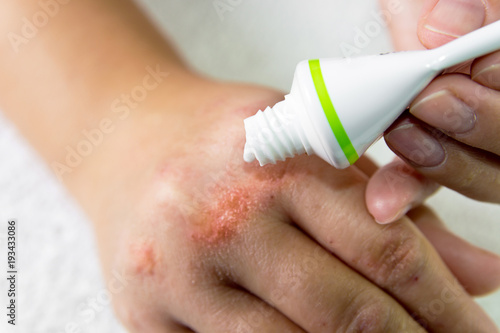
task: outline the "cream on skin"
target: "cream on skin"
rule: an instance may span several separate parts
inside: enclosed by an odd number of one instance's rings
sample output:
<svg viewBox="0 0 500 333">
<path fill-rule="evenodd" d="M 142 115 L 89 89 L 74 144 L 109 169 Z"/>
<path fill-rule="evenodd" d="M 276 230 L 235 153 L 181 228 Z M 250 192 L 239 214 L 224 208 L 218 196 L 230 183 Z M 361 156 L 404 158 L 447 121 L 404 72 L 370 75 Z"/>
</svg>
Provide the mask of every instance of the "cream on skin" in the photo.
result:
<svg viewBox="0 0 500 333">
<path fill-rule="evenodd" d="M 350 166 L 368 149 L 401 114 L 415 97 L 437 76 L 446 69 L 461 63 L 490 53 L 500 49 L 500 20 L 470 33 L 436 49 L 402 52 L 355 58 L 310 60 L 299 63 L 296 70 L 290 94 L 274 106 L 245 119 L 246 141 L 244 152 L 245 161 L 250 162 L 257 159 L 261 165 L 282 161 L 289 157 L 305 153 L 317 155 L 330 164 L 340 169 Z"/>
</svg>

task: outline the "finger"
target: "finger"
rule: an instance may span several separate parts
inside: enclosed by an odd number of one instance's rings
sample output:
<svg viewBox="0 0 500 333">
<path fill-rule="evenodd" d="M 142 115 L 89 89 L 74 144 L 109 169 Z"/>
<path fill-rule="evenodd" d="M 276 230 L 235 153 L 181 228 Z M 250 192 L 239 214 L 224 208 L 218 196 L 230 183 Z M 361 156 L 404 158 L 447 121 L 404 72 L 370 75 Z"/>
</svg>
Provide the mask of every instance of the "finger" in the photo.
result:
<svg viewBox="0 0 500 333">
<path fill-rule="evenodd" d="M 411 103 L 410 110 L 411 114 L 430 125 L 444 131 L 451 137 L 465 144 L 500 155 L 500 92 L 490 89 L 470 80 L 468 76 L 456 74 L 442 76 L 436 79 Z"/>
<path fill-rule="evenodd" d="M 408 115 L 404 115 L 393 124 L 385 136 L 386 143 L 395 153 L 426 177 L 467 196 L 479 200 L 491 202 L 500 202 L 500 158 L 495 155 L 463 144 L 445 135 L 438 130 L 429 127 L 417 119 Z"/>
<path fill-rule="evenodd" d="M 443 260 L 467 291 L 470 295 L 482 295 L 493 291 L 500 286 L 500 256 L 477 247 L 456 236 L 450 232 L 434 213 L 424 205 L 410 211 L 408 215 L 416 225 L 433 245 Z"/>
<path fill-rule="evenodd" d="M 420 13 L 422 9 L 422 1 L 408 0 L 402 0 L 395 2 L 392 0 L 379 0 L 380 5 L 387 15 L 387 22 L 389 30 L 391 34 L 393 44 L 395 51 L 403 51 L 410 50 L 425 49 L 419 40 L 417 34 L 418 13 Z"/>
<path fill-rule="evenodd" d="M 423 45 L 429 48 L 434 48 L 444 44 L 481 27 L 497 20 L 500 15 L 500 6 L 498 1 L 494 0 L 425 0 L 418 25 L 418 36 Z"/>
<path fill-rule="evenodd" d="M 421 323 L 429 330 L 435 332 L 495 332 L 495 327 L 483 311 L 459 284 L 430 244 L 410 220 L 404 217 L 399 222 L 386 225 L 376 224 L 366 210 L 356 202 L 363 202 L 366 177 L 354 169 L 336 170 L 320 163 L 314 164 L 308 163 L 306 175 L 315 176 L 291 175 L 288 179 L 291 189 L 283 194 L 288 197 L 284 202 L 286 209 L 301 228 L 343 261 L 397 299 L 411 314 L 421 318 Z M 307 165 L 298 165 L 297 170 L 305 169 Z M 303 160 L 297 159 L 296 164 Z"/>
<path fill-rule="evenodd" d="M 472 65 L 471 72 L 471 76 L 473 80 L 477 82 L 486 87 L 497 90 L 500 90 L 500 51 L 498 51 L 489 55 L 475 60 Z"/>
<path fill-rule="evenodd" d="M 293 226 L 281 222 L 261 221 L 260 231 L 254 239 L 247 239 L 243 245 L 244 250 L 236 255 L 241 261 L 233 267 L 235 281 L 240 285 L 273 306 L 308 332 L 424 332 L 421 328 L 399 304 L 380 289 L 352 270 L 309 238 L 304 233 Z"/>
<path fill-rule="evenodd" d="M 436 191 L 438 187 L 437 183 L 428 179 L 409 166 L 409 165 L 398 158 L 395 161 L 377 170 L 369 180 L 365 194 L 367 209 L 377 222 L 382 224 L 394 222 L 399 219 L 411 209 L 418 206 L 427 198 Z"/>
<path fill-rule="evenodd" d="M 232 332 L 236 333 L 267 332 L 271 333 L 278 332 L 290 332 L 305 333 L 302 329 L 271 306 L 258 298 L 243 290 L 236 289 L 232 287 L 218 284 L 220 285 L 205 286 L 201 289 L 193 289 L 193 291 L 184 295 L 192 301 L 187 302 L 188 306 L 182 313 L 179 319 L 190 327 L 195 331 L 200 333 L 211 332 Z"/>
</svg>

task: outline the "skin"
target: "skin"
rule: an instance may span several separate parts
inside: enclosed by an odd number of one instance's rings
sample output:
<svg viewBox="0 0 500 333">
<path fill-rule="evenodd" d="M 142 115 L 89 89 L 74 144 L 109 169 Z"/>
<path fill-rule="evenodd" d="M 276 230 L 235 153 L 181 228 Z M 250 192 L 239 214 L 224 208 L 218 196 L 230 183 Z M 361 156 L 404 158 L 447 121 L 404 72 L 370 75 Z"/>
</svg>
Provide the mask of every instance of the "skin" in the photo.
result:
<svg viewBox="0 0 500 333">
<path fill-rule="evenodd" d="M 500 204 L 500 148 L 499 144 L 500 118 L 498 111 L 500 104 L 500 51 L 450 69 L 433 81 L 411 104 L 409 110 L 386 132 L 384 137 L 388 145 L 400 158 L 379 170 L 370 181 L 366 194 L 367 207 L 376 220 L 383 224 L 396 221 L 413 207 L 418 205 L 441 184 L 473 199 Z M 394 16 L 389 26 L 395 48 L 401 50 L 435 48 L 469 32 L 500 19 L 500 0 L 440 0 L 405 0 L 401 2 L 402 13 Z M 389 1 L 381 0 L 382 7 L 388 6 Z M 431 148 L 430 142 L 436 142 Z"/>
<path fill-rule="evenodd" d="M 469 295 L 477 290 L 490 291 L 499 285 L 500 265 L 498 257 L 471 247 L 460 246 L 454 254 L 433 246 L 423 233 L 445 237 L 456 244 L 462 242 L 440 227 L 438 217 L 422 206 L 398 223 L 386 226 L 375 224 L 365 206 L 364 195 L 369 178 L 376 169 L 370 161 L 362 158 L 356 166 L 338 171 L 315 157 L 300 157 L 265 168 L 242 162 L 244 138 L 242 119 L 284 98 L 281 93 L 266 88 L 217 82 L 192 74 L 131 2 L 84 0 L 69 3 L 17 54 L 6 39 L 0 40 L 0 105 L 76 198 L 94 223 L 105 278 L 113 287 L 118 280 L 125 288 L 110 290 L 116 313 L 131 332 L 471 332 L 497 332 L 495 326 Z M 40 10 L 31 0 L 1 3 L 0 8 L 0 30 L 5 33 L 19 29 L 18 18 Z M 75 149 L 90 139 L 84 134 L 95 128 L 104 128 L 102 141 L 68 171 L 58 164 L 68 164 L 69 147 Z M 160 83 L 138 103 L 137 87 L 151 84 L 153 68 Z M 469 262 L 446 265 L 456 253 L 469 257 Z M 120 109 L 112 107 L 120 96 Z M 467 275 L 470 267 L 480 275 Z"/>
</svg>

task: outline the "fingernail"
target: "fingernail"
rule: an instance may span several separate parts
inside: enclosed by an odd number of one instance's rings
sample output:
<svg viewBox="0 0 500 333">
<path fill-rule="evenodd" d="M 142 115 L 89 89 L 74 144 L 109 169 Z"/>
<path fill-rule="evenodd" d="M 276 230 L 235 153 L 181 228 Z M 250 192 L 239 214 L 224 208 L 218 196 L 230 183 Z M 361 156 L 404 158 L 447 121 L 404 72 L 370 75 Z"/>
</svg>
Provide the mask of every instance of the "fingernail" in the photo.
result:
<svg viewBox="0 0 500 333">
<path fill-rule="evenodd" d="M 410 107 L 410 113 L 430 125 L 451 133 L 458 134 L 468 132 L 474 128 L 476 121 L 476 116 L 474 110 L 469 106 L 446 90 L 442 90 L 425 97 L 411 106 Z"/>
<path fill-rule="evenodd" d="M 458 37 L 481 27 L 485 21 L 486 11 L 485 4 L 480 0 L 439 0 L 434 8 L 428 16 L 424 19 L 424 26 L 426 29 L 438 34 L 454 37 Z"/>
<path fill-rule="evenodd" d="M 410 204 L 404 207 L 400 210 L 393 216 L 389 218 L 380 220 L 376 219 L 376 222 L 380 224 L 386 224 L 391 223 L 399 219 L 403 216 L 410 210 L 412 206 Z"/>
<path fill-rule="evenodd" d="M 414 164 L 414 165 L 422 167 L 434 167 L 443 163 L 446 158 L 446 153 L 440 142 L 419 126 L 411 123 L 404 123 L 394 129 L 386 135 L 386 141 L 388 145 Z"/>
<path fill-rule="evenodd" d="M 490 88 L 496 89 L 500 89 L 500 64 L 495 64 L 487 67 L 472 76 L 472 80 L 480 83 Z"/>
</svg>

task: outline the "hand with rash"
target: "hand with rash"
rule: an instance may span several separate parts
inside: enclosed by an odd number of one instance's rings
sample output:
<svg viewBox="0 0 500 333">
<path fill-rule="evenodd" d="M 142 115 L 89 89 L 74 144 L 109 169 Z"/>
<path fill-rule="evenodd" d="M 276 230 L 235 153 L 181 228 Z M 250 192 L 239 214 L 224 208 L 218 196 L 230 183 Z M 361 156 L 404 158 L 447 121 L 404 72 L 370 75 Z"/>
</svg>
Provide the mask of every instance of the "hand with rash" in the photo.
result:
<svg viewBox="0 0 500 333">
<path fill-rule="evenodd" d="M 134 156 L 135 166 L 120 164 L 123 174 L 112 188 L 133 179 L 140 179 L 117 205 L 115 216 L 109 215 L 106 230 L 98 232 L 106 272 L 121 271 L 129 283 L 128 287 L 114 299 L 117 312 L 132 332 L 162 332 L 166 327 L 175 332 L 332 332 L 336 331 L 417 332 L 427 330 L 435 332 L 495 332 L 494 327 L 470 297 L 469 293 L 481 293 L 494 287 L 499 281 L 491 277 L 478 278 L 470 275 L 465 267 L 487 272 L 486 277 L 498 274 L 497 258 L 466 245 L 443 229 L 433 213 L 422 207 L 396 224 L 386 227 L 374 223 L 365 208 L 363 198 L 368 176 L 374 169 L 370 161 L 362 160 L 360 166 L 338 171 L 317 158 L 304 156 L 266 167 L 245 163 L 241 158 L 245 137 L 242 120 L 257 110 L 280 100 L 284 95 L 259 87 L 218 84 L 189 76 L 187 84 L 198 98 L 181 102 L 182 116 L 176 120 L 189 127 L 179 127 L 171 122 L 168 113 L 151 114 L 147 110 L 134 137 L 127 130 L 117 142 L 141 142 L 126 154 Z M 444 258 L 454 264 L 452 273 L 419 229 L 420 226 L 431 235 L 441 236 L 471 256 L 471 261 L 455 261 L 450 253 Z M 470 289 L 466 290 L 455 279 L 453 273 Z M 435 311 L 436 296 L 443 307 Z"/>
<path fill-rule="evenodd" d="M 346 170 L 337 170 L 317 158 L 301 156 L 273 166 L 261 167 L 243 162 L 244 129 L 243 119 L 283 98 L 283 94 L 266 88 L 217 82 L 203 78 L 188 69 L 134 6 L 125 0 L 83 0 L 69 3 L 47 27 L 16 56 L 5 40 L 0 41 L 1 106 L 49 165 L 66 160 L 67 147 L 77 147 L 83 134 L 110 118 L 105 139 L 82 162 L 63 175 L 63 181 L 94 223 L 105 279 L 113 282 L 118 275 L 124 288 L 111 293 L 116 314 L 132 332 L 496 332 L 494 325 L 470 296 L 490 291 L 499 285 L 500 265 L 498 257 L 477 249 L 450 234 L 431 211 L 422 206 L 401 218 L 398 224 L 376 225 L 365 207 L 364 195 L 369 177 L 377 168 L 366 158 Z M 170 74 L 139 102 L 119 104 L 128 111 L 117 118 L 115 100 L 126 92 L 140 91 L 150 67 Z M 13 31 L 12 13 L 32 13 L 37 3 L 27 1 L 3 2 L 0 6 L 0 31 Z M 447 243 L 455 252 L 433 247 L 429 239 Z"/>
</svg>

